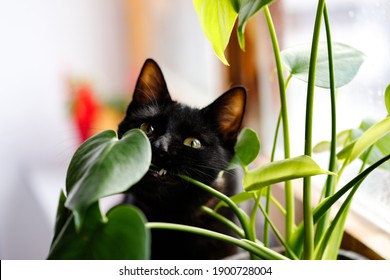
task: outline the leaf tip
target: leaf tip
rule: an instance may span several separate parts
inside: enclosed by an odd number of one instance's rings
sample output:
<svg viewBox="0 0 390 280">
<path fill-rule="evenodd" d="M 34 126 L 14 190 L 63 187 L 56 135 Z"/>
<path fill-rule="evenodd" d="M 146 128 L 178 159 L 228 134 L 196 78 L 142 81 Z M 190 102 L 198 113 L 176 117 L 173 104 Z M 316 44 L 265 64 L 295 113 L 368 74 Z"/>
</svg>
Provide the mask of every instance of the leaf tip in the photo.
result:
<svg viewBox="0 0 390 280">
<path fill-rule="evenodd" d="M 218 58 L 219 58 L 222 63 L 227 66 L 231 66 L 230 65 L 227 60 L 224 54 L 220 54 L 216 53 Z"/>
<path fill-rule="evenodd" d="M 237 32 L 237 36 L 239 44 L 239 45 L 242 51 L 245 51 L 245 37 L 243 31 L 243 29 L 241 32 L 239 28 Z"/>
<path fill-rule="evenodd" d="M 81 229 L 83 221 L 82 214 L 78 211 L 73 211 L 75 226 L 76 232 L 78 232 L 79 233 Z"/>
</svg>

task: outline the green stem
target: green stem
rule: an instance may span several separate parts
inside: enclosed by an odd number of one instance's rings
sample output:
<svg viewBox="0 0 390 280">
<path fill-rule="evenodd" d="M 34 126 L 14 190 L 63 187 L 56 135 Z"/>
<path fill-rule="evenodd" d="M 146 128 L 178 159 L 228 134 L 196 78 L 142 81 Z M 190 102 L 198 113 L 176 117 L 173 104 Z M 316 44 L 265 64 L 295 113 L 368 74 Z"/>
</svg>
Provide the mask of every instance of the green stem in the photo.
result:
<svg viewBox="0 0 390 280">
<path fill-rule="evenodd" d="M 280 242 L 284 247 L 288 255 L 291 256 L 292 259 L 297 260 L 298 258 L 294 253 L 289 246 L 285 241 L 280 233 L 276 227 L 272 222 L 268 214 L 261 204 L 258 204 L 259 209 L 260 209 L 269 225 L 270 225 L 273 231 Z"/>
<path fill-rule="evenodd" d="M 268 247 L 269 247 L 269 222 L 266 220 L 265 219 L 263 230 L 263 241 L 265 246 Z M 266 203 L 265 208 L 266 213 L 270 213 L 271 200 L 272 194 L 271 190 L 271 186 L 268 186 L 266 190 Z"/>
<path fill-rule="evenodd" d="M 308 80 L 305 127 L 305 155 L 310 156 L 312 155 L 312 138 L 313 116 L 314 90 L 315 84 L 316 64 L 318 52 L 318 48 L 320 33 L 322 15 L 324 10 L 325 0 L 319 0 L 316 16 L 312 42 L 310 62 Z M 314 231 L 312 203 L 311 177 L 304 178 L 303 193 L 303 203 L 304 237 L 304 259 L 313 259 L 314 255 Z"/>
<path fill-rule="evenodd" d="M 290 144 L 289 129 L 288 116 L 287 103 L 286 92 L 284 82 L 283 70 L 281 61 L 280 52 L 279 46 L 275 30 L 271 15 L 268 6 L 264 6 L 264 12 L 270 35 L 274 53 L 276 66 L 277 70 L 279 87 L 281 106 L 281 111 L 283 124 L 284 148 L 284 153 L 285 159 L 290 158 Z M 291 181 L 285 181 L 285 202 L 287 211 L 286 220 L 286 239 L 287 243 L 288 243 L 293 232 L 295 216 L 294 213 L 294 195 L 292 186 Z"/>
<path fill-rule="evenodd" d="M 239 236 L 242 238 L 245 238 L 245 235 L 242 229 L 237 226 L 236 224 L 220 214 L 210 208 L 206 206 L 202 206 L 201 209 L 206 213 L 218 220 L 227 226 L 231 229 Z"/>
<path fill-rule="evenodd" d="M 279 113 L 276 127 L 274 137 L 273 144 L 270 161 L 273 162 L 275 159 L 276 150 L 279 133 L 281 121 L 282 119 L 282 113 L 280 109 Z M 268 186 L 266 190 L 266 203 L 265 207 L 266 207 L 265 211 L 269 214 L 270 212 L 270 208 L 272 195 L 271 186 Z M 269 224 L 267 220 L 266 220 L 264 224 L 263 231 L 263 238 L 265 246 L 269 247 Z M 284 87 L 287 89 L 289 83 L 292 77 L 292 74 L 290 73 L 287 79 Z"/>
<path fill-rule="evenodd" d="M 282 260 L 287 258 L 280 254 L 268 248 L 261 246 L 253 241 L 247 242 L 244 238 L 244 240 L 237 239 L 233 237 L 223 234 L 209 230 L 195 227 L 191 226 L 175 224 L 154 222 L 146 223 L 146 227 L 150 229 L 157 229 L 176 230 L 188 232 L 212 238 L 226 242 L 235 245 L 244 249 L 252 254 L 264 259 L 275 259 Z"/>
<path fill-rule="evenodd" d="M 330 152 L 329 167 L 329 171 L 333 172 L 337 172 L 336 149 L 336 96 L 336 92 L 334 78 L 334 69 L 333 58 L 332 43 L 330 26 L 326 4 L 325 3 L 323 13 L 326 33 L 327 41 L 328 56 L 329 70 L 330 92 L 331 108 L 331 141 Z M 317 244 L 322 237 L 325 231 L 329 224 L 330 220 L 330 210 L 319 222 L 317 229 L 315 243 Z M 327 197 L 334 194 L 336 185 L 336 180 L 335 176 L 329 175 L 327 178 L 325 190 L 324 197 Z"/>
<path fill-rule="evenodd" d="M 271 195 L 271 201 L 278 209 L 283 216 L 286 216 L 286 210 L 284 208 L 280 203 L 275 197 Z"/>
<path fill-rule="evenodd" d="M 271 156 L 271 162 L 275 160 L 275 158 L 277 143 L 279 134 L 280 126 L 282 119 L 282 110 L 280 110 L 279 113 L 276 127 L 274 136 L 272 149 Z M 288 77 L 284 86 L 285 89 L 287 89 L 289 83 L 292 77 L 293 77 L 291 73 L 290 73 Z"/>
<path fill-rule="evenodd" d="M 252 231 L 250 230 L 249 223 L 249 219 L 242 209 L 239 208 L 229 197 L 222 193 L 209 186 L 191 178 L 187 176 L 183 175 L 177 175 L 181 178 L 201 188 L 216 197 L 225 202 L 232 210 L 236 215 L 244 231 L 245 235 L 246 238 L 253 241 L 256 241 L 256 237 L 252 235 Z"/>
<path fill-rule="evenodd" d="M 252 232 L 252 236 L 257 236 L 256 231 L 256 225 L 257 209 L 257 205 L 261 204 L 260 203 L 261 195 L 261 191 L 258 191 L 256 195 L 256 196 L 252 210 L 250 214 L 250 228 Z"/>
</svg>

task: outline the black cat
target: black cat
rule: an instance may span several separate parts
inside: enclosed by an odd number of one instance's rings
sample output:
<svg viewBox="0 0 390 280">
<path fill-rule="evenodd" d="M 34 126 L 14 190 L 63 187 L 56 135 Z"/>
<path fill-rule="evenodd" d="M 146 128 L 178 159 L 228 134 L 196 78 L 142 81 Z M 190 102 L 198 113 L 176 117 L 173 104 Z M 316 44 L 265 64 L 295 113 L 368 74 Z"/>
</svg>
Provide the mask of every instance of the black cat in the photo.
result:
<svg viewBox="0 0 390 280">
<path fill-rule="evenodd" d="M 221 96 L 208 106 L 202 109 L 195 109 L 172 100 L 162 73 L 155 61 L 148 59 L 143 66 L 137 82 L 132 101 L 128 107 L 125 118 L 119 125 L 118 132 L 119 138 L 128 130 L 135 128 L 141 128 L 150 139 L 152 150 L 152 161 L 153 165 L 143 179 L 130 189 L 131 196 L 131 203 L 139 207 L 145 214 L 148 220 L 152 222 L 166 222 L 183 224 L 200 227 L 232 235 L 228 228 L 200 210 L 202 204 L 212 208 L 219 201 L 211 195 L 197 187 L 179 178 L 174 174 L 183 174 L 195 179 L 215 188 L 229 196 L 235 193 L 235 172 L 224 172 L 224 176 L 219 176 L 220 172 L 225 169 L 234 152 L 234 145 L 242 122 L 246 100 L 246 90 L 241 87 L 232 88 Z M 227 243 L 189 233 L 167 230 L 152 230 L 152 259 L 219 259 L 234 253 L 236 249 Z M 226 209 L 220 212 L 229 218 L 233 215 Z"/>
</svg>

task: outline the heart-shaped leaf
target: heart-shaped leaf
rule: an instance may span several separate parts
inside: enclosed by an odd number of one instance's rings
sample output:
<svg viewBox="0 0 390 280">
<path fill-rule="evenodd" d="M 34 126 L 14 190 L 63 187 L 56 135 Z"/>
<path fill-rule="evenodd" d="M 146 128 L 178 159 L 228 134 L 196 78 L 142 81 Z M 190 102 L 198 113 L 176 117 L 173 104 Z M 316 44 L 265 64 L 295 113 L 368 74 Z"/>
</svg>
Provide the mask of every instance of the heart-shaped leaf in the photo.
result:
<svg viewBox="0 0 390 280">
<path fill-rule="evenodd" d="M 235 22 L 237 17 L 237 13 L 235 10 L 235 8 L 230 0 L 217 0 L 213 1 L 205 0 L 193 0 L 193 3 L 198 16 L 199 21 L 203 31 L 207 38 L 211 43 L 214 50 L 216 54 L 225 65 L 229 65 L 225 57 L 224 52 L 229 41 L 230 36 Z"/>
<path fill-rule="evenodd" d="M 86 210 L 91 204 L 106 196 L 123 192 L 128 189 L 142 178 L 149 168 L 151 160 L 151 150 L 149 140 L 141 130 L 137 129 L 128 131 L 119 141 L 114 131 L 105 131 L 89 139 L 81 145 L 72 158 L 67 174 L 66 183 L 66 187 L 68 195 L 65 206 L 74 212 L 76 227 L 79 229 L 83 221 L 83 217 Z"/>
<path fill-rule="evenodd" d="M 273 184 L 290 180 L 323 174 L 327 174 L 336 175 L 336 174 L 326 170 L 321 169 L 313 159 L 308 156 L 304 155 L 298 157 L 277 161 L 272 162 L 261 167 L 250 171 L 245 174 L 243 183 L 245 191 L 254 191 Z"/>
<path fill-rule="evenodd" d="M 240 133 L 238 137 L 234 148 L 235 154 L 231 162 L 230 167 L 233 168 L 236 166 L 241 166 L 246 167 L 255 160 L 259 153 L 260 149 L 260 141 L 255 131 L 248 128 L 244 128 Z"/>
<path fill-rule="evenodd" d="M 121 205 L 114 208 L 109 211 L 106 218 L 102 217 L 97 201 L 87 209 L 85 216 L 85 221 L 78 232 L 73 221 L 74 216 L 72 214 L 63 226 L 61 231 L 54 240 L 52 244 L 48 259 L 59 259 L 108 260 L 131 259 L 150 259 L 150 232 L 145 226 L 146 220 L 142 212 L 133 206 L 127 205 Z"/>
<path fill-rule="evenodd" d="M 365 56 L 362 52 L 342 43 L 332 43 L 335 83 L 335 87 L 338 88 L 347 84 L 355 77 L 364 60 Z M 309 65 L 310 59 L 311 45 L 302 45 L 282 51 L 281 56 L 283 62 L 288 71 L 295 77 L 304 81 L 308 82 Z M 330 88 L 329 75 L 329 68 L 327 46 L 327 42 L 320 42 L 318 48 L 315 85 L 324 88 Z"/>
</svg>

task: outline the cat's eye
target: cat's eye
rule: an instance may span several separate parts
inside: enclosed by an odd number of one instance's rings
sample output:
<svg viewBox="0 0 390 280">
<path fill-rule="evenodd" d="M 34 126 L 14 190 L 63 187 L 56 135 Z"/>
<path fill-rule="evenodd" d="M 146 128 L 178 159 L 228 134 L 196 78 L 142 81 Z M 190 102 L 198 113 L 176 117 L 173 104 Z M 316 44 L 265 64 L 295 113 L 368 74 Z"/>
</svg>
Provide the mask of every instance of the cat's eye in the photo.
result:
<svg viewBox="0 0 390 280">
<path fill-rule="evenodd" d="M 197 149 L 201 148 L 202 146 L 201 142 L 197 139 L 193 137 L 189 137 L 185 139 L 183 143 L 185 145 L 192 148 Z"/>
<path fill-rule="evenodd" d="M 152 135 L 154 130 L 153 126 L 151 124 L 147 123 L 143 123 L 140 125 L 140 129 L 148 136 Z"/>
</svg>

